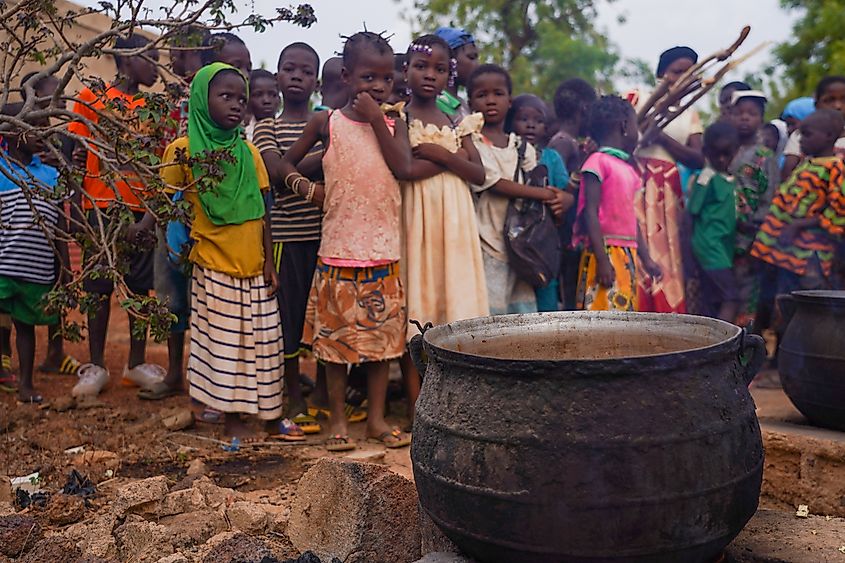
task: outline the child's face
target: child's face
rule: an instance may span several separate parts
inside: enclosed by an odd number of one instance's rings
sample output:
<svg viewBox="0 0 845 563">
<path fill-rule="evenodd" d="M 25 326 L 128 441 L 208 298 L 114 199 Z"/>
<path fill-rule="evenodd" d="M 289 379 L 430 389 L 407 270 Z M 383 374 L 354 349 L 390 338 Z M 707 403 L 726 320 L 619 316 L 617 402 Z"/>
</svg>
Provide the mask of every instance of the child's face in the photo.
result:
<svg viewBox="0 0 845 563">
<path fill-rule="evenodd" d="M 513 127 L 514 131 L 528 142 L 534 144 L 541 142 L 545 137 L 546 128 L 545 117 L 543 113 L 537 108 L 528 106 L 522 106 L 515 114 L 513 120 Z"/>
<path fill-rule="evenodd" d="M 286 101 L 296 103 L 306 103 L 317 88 L 318 63 L 313 53 L 300 48 L 287 51 L 284 57 L 280 62 L 277 75 L 278 87 Z"/>
<path fill-rule="evenodd" d="M 787 131 L 790 136 L 799 128 L 801 121 L 794 117 L 785 117 L 784 120 L 787 126 Z"/>
<path fill-rule="evenodd" d="M 203 65 L 200 50 L 190 50 L 172 49 L 170 53 L 171 69 L 174 74 L 189 81 Z"/>
<path fill-rule="evenodd" d="M 780 143 L 779 133 L 778 133 L 777 129 L 772 126 L 767 126 L 762 129 L 761 135 L 763 144 L 768 148 L 774 152 L 776 152 Z"/>
<path fill-rule="evenodd" d="M 845 116 L 845 83 L 839 82 L 833 82 L 827 87 L 816 102 L 816 109 L 830 109 L 841 112 Z"/>
<path fill-rule="evenodd" d="M 472 93 L 470 97 L 470 105 L 473 111 L 483 113 L 485 124 L 492 125 L 503 124 L 511 104 L 511 97 L 505 77 L 498 73 L 485 73 L 475 77 Z"/>
<path fill-rule="evenodd" d="M 450 55 L 442 46 L 434 45 L 430 56 L 423 53 L 414 52 L 410 55 L 406 74 L 408 85 L 412 92 L 413 96 L 424 99 L 430 99 L 439 95 L 447 86 L 450 68 Z"/>
<path fill-rule="evenodd" d="M 246 46 L 235 41 L 228 41 L 223 44 L 218 53 L 216 60 L 234 67 L 241 71 L 245 76 L 249 76 L 252 70 L 251 57 L 250 53 Z"/>
<path fill-rule="evenodd" d="M 141 55 L 132 56 L 125 58 L 123 69 L 127 76 L 135 80 L 138 84 L 150 87 L 154 85 L 158 80 L 157 63 L 159 60 L 159 53 L 157 49 L 152 49 Z"/>
<path fill-rule="evenodd" d="M 322 82 L 320 90 L 322 101 L 324 105 L 334 109 L 340 108 L 346 105 L 349 96 L 348 91 L 348 87 L 342 77 L 342 60 L 337 56 L 326 61 L 323 67 L 322 76 Z"/>
<path fill-rule="evenodd" d="M 474 43 L 470 43 L 458 48 L 455 52 L 457 79 L 457 85 L 466 85 L 466 81 L 472 73 L 479 65 L 479 55 L 477 47 Z"/>
<path fill-rule="evenodd" d="M 52 96 L 59 86 L 59 82 L 57 78 L 53 76 L 49 76 L 41 81 L 38 88 L 34 91 L 37 98 L 46 98 Z M 38 102 L 37 107 L 40 109 L 44 109 L 48 107 L 50 103 L 50 100 Z M 58 106 L 62 108 L 66 107 L 66 101 L 61 99 L 58 102 Z"/>
<path fill-rule="evenodd" d="M 711 166 L 719 173 L 727 173 L 731 163 L 735 157 L 738 150 L 738 144 L 731 139 L 727 138 L 722 138 L 716 140 L 713 144 L 704 147 L 704 154 Z"/>
<path fill-rule="evenodd" d="M 249 103 L 249 108 L 251 112 L 257 120 L 275 116 L 278 111 L 280 103 L 279 95 L 279 91 L 275 80 L 263 77 L 255 80 L 250 84 Z"/>
<path fill-rule="evenodd" d="M 350 94 L 353 98 L 359 94 L 366 92 L 379 104 L 386 102 L 392 92 L 394 83 L 394 56 L 392 52 L 380 53 L 374 49 L 364 47 L 354 67 L 350 69 L 344 66 L 343 75 L 344 82 L 348 85 Z"/>
<path fill-rule="evenodd" d="M 394 70 L 394 82 L 392 92 L 388 100 L 388 104 L 395 104 L 401 102 L 407 102 L 411 99 L 408 93 L 408 82 L 406 81 L 404 72 Z"/>
<path fill-rule="evenodd" d="M 239 126 L 243 120 L 247 105 L 246 84 L 244 78 L 233 72 L 221 72 L 214 78 L 209 86 L 208 103 L 210 117 L 217 125 L 224 129 L 233 129 Z"/>
<path fill-rule="evenodd" d="M 801 123 L 800 130 L 800 147 L 803 154 L 812 157 L 825 155 L 831 152 L 837 137 L 822 122 L 822 118 L 818 116 L 810 116 Z"/>
<path fill-rule="evenodd" d="M 673 84 L 688 70 L 695 64 L 691 59 L 685 58 L 681 58 L 670 64 L 666 69 L 664 73 L 663 79 L 669 82 L 669 84 Z"/>
<path fill-rule="evenodd" d="M 763 122 L 763 114 L 758 103 L 751 100 L 740 100 L 733 108 L 730 113 L 732 122 L 742 137 L 748 138 L 756 134 Z"/>
</svg>

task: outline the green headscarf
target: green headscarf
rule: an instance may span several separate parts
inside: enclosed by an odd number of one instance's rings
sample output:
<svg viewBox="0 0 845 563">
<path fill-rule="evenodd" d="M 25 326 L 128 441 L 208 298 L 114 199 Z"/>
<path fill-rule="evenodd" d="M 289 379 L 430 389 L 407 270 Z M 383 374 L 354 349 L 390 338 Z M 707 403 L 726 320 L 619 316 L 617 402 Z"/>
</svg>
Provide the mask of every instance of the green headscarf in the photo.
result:
<svg viewBox="0 0 845 563">
<path fill-rule="evenodd" d="M 190 155 L 196 156 L 219 149 L 227 149 L 234 158 L 234 162 L 223 161 L 219 164 L 225 176 L 213 189 L 200 191 L 199 197 L 203 210 L 214 225 L 235 225 L 263 217 L 265 212 L 265 206 L 258 182 L 252 151 L 241 136 L 241 128 L 223 129 L 210 117 L 208 101 L 209 84 L 218 73 L 225 70 L 239 71 L 230 65 L 219 63 L 212 63 L 200 69 L 192 80 L 189 104 L 188 131 Z M 201 166 L 193 166 L 194 177 L 199 177 L 203 172 Z"/>
</svg>

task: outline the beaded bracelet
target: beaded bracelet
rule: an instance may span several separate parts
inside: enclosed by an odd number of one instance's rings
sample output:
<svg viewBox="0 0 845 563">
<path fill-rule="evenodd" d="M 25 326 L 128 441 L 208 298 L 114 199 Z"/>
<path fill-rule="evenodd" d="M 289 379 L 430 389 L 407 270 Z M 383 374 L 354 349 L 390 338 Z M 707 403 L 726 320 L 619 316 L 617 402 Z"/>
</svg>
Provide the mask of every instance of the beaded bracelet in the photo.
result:
<svg viewBox="0 0 845 563">
<path fill-rule="evenodd" d="M 313 200 L 314 192 L 315 194 L 317 183 L 313 181 L 309 183 L 309 189 L 306 196 L 305 197 L 306 201 L 310 202 Z"/>
</svg>

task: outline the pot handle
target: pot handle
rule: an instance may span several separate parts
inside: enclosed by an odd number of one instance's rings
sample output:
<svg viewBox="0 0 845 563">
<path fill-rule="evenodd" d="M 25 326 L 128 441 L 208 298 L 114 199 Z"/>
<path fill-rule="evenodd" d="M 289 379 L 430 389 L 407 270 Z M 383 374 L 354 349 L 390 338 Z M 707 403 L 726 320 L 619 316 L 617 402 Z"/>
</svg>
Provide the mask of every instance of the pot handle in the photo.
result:
<svg viewBox="0 0 845 563">
<path fill-rule="evenodd" d="M 743 370 L 742 375 L 746 385 L 750 385 L 752 381 L 764 363 L 767 357 L 767 351 L 764 339 L 758 335 L 748 333 L 744 328 L 740 339 L 739 362 Z"/>
<path fill-rule="evenodd" d="M 421 333 L 413 336 L 408 343 L 408 350 L 412 360 L 416 367 L 420 376 L 424 375 L 426 371 L 428 360 L 423 343 L 423 336 L 427 330 L 433 327 L 432 323 L 428 321 L 425 325 L 421 325 L 418 321 L 412 319 L 410 322 L 416 326 Z"/>
</svg>

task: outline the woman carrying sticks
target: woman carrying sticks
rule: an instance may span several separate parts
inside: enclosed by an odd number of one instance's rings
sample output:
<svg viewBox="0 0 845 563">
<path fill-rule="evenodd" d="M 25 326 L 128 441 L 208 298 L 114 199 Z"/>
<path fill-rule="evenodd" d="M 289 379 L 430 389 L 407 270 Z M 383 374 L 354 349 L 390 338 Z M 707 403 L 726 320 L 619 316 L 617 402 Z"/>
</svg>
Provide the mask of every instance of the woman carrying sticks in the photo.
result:
<svg viewBox="0 0 845 563">
<path fill-rule="evenodd" d="M 638 205 L 638 214 L 643 236 L 652 259 L 658 263 L 663 273 L 662 280 L 655 281 L 645 276 L 639 277 L 638 298 L 638 311 L 686 313 L 687 309 L 683 274 L 681 230 L 683 203 L 681 178 L 678 167 L 679 163 L 691 169 L 699 169 L 703 166 L 702 141 L 703 128 L 697 112 L 690 107 L 673 119 L 663 130 L 657 129 L 644 136 L 636 155 L 642 172 L 645 189 Z M 689 47 L 674 47 L 661 54 L 656 75 L 664 81 L 663 87 L 671 86 L 698 61 L 698 54 Z M 630 100 L 638 110 L 650 102 L 635 92 L 629 95 Z"/>
</svg>

